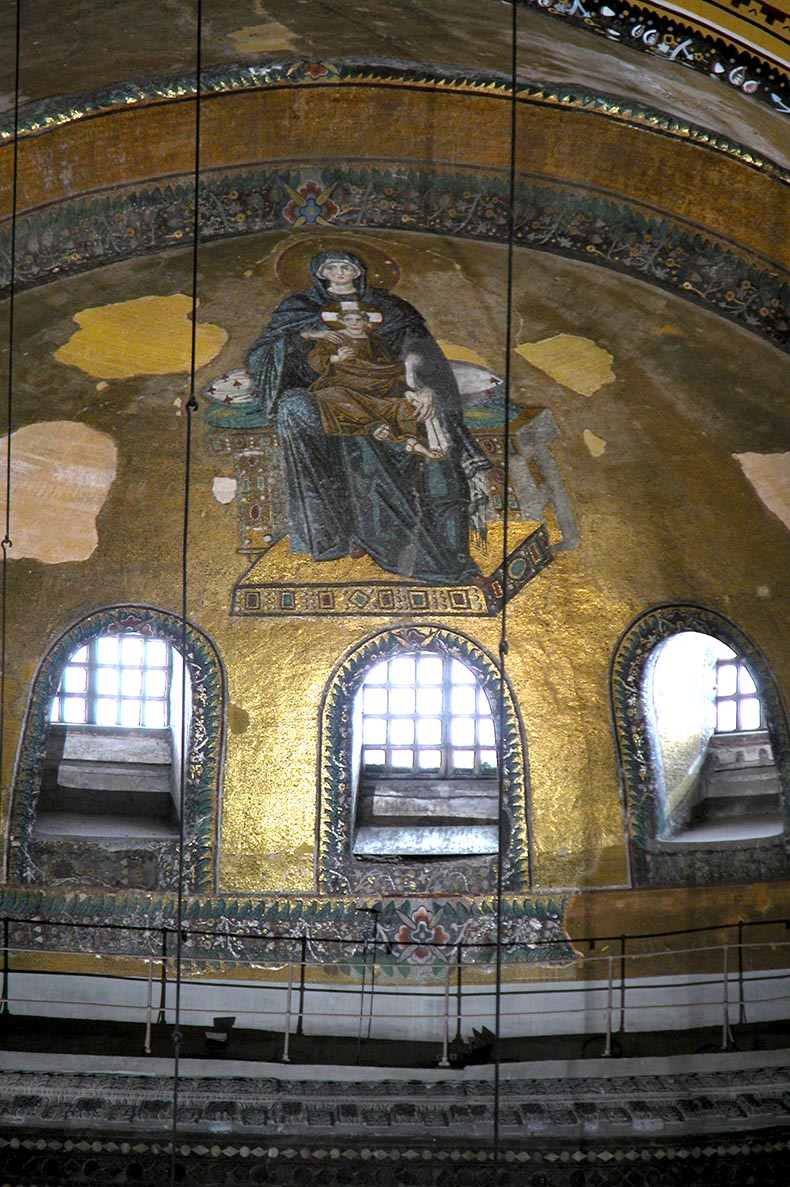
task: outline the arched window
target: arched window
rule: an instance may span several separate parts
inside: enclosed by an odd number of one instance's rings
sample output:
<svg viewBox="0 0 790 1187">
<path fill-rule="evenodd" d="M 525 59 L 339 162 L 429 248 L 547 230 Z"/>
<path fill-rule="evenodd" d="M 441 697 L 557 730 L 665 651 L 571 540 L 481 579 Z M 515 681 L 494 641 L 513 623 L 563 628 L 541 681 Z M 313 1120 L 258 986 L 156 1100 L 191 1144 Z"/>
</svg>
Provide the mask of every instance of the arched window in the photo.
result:
<svg viewBox="0 0 790 1187">
<path fill-rule="evenodd" d="M 74 651 L 65 665 L 51 706 L 45 759 L 34 833 L 39 836 L 114 836 L 121 828 L 127 836 L 174 836 L 178 828 L 180 785 L 180 746 L 182 730 L 189 737 L 190 682 L 185 680 L 181 653 L 164 639 L 131 631 L 94 636 Z M 186 692 L 186 716 L 182 722 L 182 695 Z"/>
<path fill-rule="evenodd" d="M 355 793 L 353 852 L 358 855 L 432 855 L 497 853 L 498 785 L 495 725 L 488 696 L 471 667 L 455 657 L 429 652 L 403 652 L 369 667 L 355 696 L 353 719 L 355 764 L 353 774 Z"/>
<path fill-rule="evenodd" d="M 210 891 L 215 885 L 218 785 L 223 737 L 224 676 L 215 647 L 201 631 L 173 616 L 148 607 L 124 606 L 99 610 L 76 623 L 47 653 L 35 678 L 15 773 L 6 855 L 9 880 L 25 884 L 157 890 L 172 889 L 178 866 L 178 844 L 183 828 L 185 889 Z M 181 748 L 185 741 L 183 796 Z"/>
<path fill-rule="evenodd" d="M 787 723 L 782 704 L 766 664 L 750 640 L 726 619 L 698 606 L 662 607 L 638 619 L 621 639 L 613 665 L 612 694 L 631 830 L 634 871 L 638 881 L 646 883 L 750 880 L 783 876 L 788 843 L 787 816 L 788 762 Z"/>
<path fill-rule="evenodd" d="M 466 636 L 430 626 L 381 631 L 353 649 L 340 663 L 329 682 L 321 713 L 321 798 L 318 883 L 326 891 L 485 893 L 494 887 L 499 835 L 499 760 L 502 764 L 502 806 L 505 842 L 503 857 L 504 886 L 524 890 L 530 884 L 526 802 L 526 761 L 521 729 L 509 686 L 502 687 L 497 666 L 486 652 Z M 504 736 L 499 739 L 500 703 L 504 711 Z"/>
</svg>

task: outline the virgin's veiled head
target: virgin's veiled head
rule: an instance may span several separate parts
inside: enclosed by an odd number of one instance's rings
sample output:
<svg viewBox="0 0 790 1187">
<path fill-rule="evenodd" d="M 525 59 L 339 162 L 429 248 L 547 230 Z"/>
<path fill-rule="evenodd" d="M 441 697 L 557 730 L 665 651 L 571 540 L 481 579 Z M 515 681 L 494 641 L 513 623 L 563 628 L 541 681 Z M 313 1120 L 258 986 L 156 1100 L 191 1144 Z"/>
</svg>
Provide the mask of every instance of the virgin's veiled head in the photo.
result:
<svg viewBox="0 0 790 1187">
<path fill-rule="evenodd" d="M 333 263 L 350 264 L 354 270 L 351 279 L 357 292 L 361 294 L 365 290 L 367 270 L 364 261 L 350 252 L 334 250 L 319 252 L 310 260 L 309 269 L 316 287 L 329 291 L 330 287 L 327 283 L 326 270 L 327 265 Z"/>
</svg>

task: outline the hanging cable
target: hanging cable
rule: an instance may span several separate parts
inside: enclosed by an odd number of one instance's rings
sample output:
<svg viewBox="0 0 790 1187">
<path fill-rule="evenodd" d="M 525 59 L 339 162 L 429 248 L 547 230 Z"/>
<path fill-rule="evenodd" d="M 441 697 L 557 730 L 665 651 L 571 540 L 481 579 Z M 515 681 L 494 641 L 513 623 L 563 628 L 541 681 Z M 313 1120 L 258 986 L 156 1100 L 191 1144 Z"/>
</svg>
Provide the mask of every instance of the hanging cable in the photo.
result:
<svg viewBox="0 0 790 1187">
<path fill-rule="evenodd" d="M 510 112 L 506 311 L 504 383 L 505 389 L 505 416 L 503 442 L 503 487 L 502 602 L 500 618 L 499 661 L 498 768 L 498 852 L 496 894 L 496 951 L 493 1126 L 493 1153 L 494 1183 L 498 1177 L 500 1146 L 500 1098 L 502 957 L 503 939 L 503 869 L 507 838 L 505 802 L 504 749 L 507 638 L 509 500 L 511 383 L 512 334 L 517 130 L 518 0 L 511 0 L 511 49 L 509 107 Z"/>
<path fill-rule="evenodd" d="M 185 807 L 187 744 L 187 688 L 188 672 L 187 639 L 189 514 L 193 415 L 198 406 L 195 393 L 198 293 L 198 261 L 200 230 L 200 203 L 199 199 L 201 120 L 202 57 L 202 0 L 196 0 L 195 136 L 194 172 L 191 329 L 189 395 L 185 406 L 186 416 L 181 572 L 181 721 L 179 799 L 179 828 L 175 933 L 175 1011 L 173 1037 L 173 1087 L 169 1187 L 175 1187 L 181 1054 L 181 994 L 182 982 L 185 846 Z"/>
<path fill-rule="evenodd" d="M 5 721 L 7 650 L 7 621 L 8 551 L 12 546 L 10 531 L 11 508 L 14 352 L 14 323 L 15 301 L 17 211 L 18 201 L 18 144 L 20 77 L 21 19 L 21 0 L 17 0 L 16 9 L 14 68 L 14 112 L 10 248 L 10 273 L 8 319 L 8 370 L 7 393 L 5 510 L 4 534 L 0 545 L 2 552 L 2 574 L 0 580 L 2 599 L 0 630 L 0 790 L 2 786 L 5 752 Z"/>
</svg>

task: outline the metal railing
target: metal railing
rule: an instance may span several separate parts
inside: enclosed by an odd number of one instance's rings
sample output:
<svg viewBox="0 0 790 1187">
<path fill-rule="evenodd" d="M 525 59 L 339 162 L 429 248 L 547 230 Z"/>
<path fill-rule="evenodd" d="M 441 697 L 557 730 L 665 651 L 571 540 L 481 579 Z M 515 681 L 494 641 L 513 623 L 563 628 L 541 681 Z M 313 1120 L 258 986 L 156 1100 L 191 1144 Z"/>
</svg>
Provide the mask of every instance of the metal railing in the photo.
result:
<svg viewBox="0 0 790 1187">
<path fill-rule="evenodd" d="M 432 945 L 445 967 L 431 986 L 399 978 L 396 984 L 385 982 L 381 959 L 389 945 L 374 936 L 359 949 L 359 942 L 305 935 L 266 936 L 268 955 L 233 959 L 200 950 L 199 945 L 262 937 L 243 932 L 189 930 L 181 935 L 182 1017 L 209 1028 L 220 1011 L 245 1027 L 282 1035 L 279 1059 L 289 1062 L 293 1035 L 356 1036 L 358 1046 L 371 1037 L 395 1038 L 421 1030 L 438 1046 L 437 1065 L 447 1068 L 464 1035 L 484 1029 L 494 1015 L 494 990 L 488 983 L 495 966 L 490 945 Z M 616 1054 L 615 1036 L 637 1031 L 648 1010 L 652 1029 L 691 1030 L 717 1017 L 721 1051 L 733 1047 L 733 1026 L 760 1019 L 790 1020 L 790 921 L 782 919 L 711 928 L 574 939 L 573 981 L 515 980 L 504 983 L 500 999 L 501 1035 L 514 1039 L 559 1034 L 603 1036 L 602 1057 Z M 144 1027 L 143 1050 L 151 1052 L 153 1026 L 169 1022 L 175 958 L 173 929 L 114 928 L 119 932 L 138 932 L 136 943 L 123 951 L 101 952 L 95 942 L 98 925 L 4 919 L 0 1012 L 77 1017 L 130 1016 Z M 101 963 L 94 974 L 61 966 L 76 957 L 92 957 Z M 316 939 L 336 949 L 336 960 L 315 959 L 309 951 Z M 33 943 L 14 939 L 14 924 L 37 928 Z M 766 939 L 744 939 L 746 929 L 775 929 Z M 688 943 L 722 931 L 730 937 L 719 942 Z M 85 992 L 95 978 L 101 979 L 101 994 Z M 46 942 L 49 929 L 60 932 L 60 944 Z M 357 963 L 351 964 L 343 951 L 353 948 Z M 45 976 L 46 993 L 32 991 Z"/>
</svg>

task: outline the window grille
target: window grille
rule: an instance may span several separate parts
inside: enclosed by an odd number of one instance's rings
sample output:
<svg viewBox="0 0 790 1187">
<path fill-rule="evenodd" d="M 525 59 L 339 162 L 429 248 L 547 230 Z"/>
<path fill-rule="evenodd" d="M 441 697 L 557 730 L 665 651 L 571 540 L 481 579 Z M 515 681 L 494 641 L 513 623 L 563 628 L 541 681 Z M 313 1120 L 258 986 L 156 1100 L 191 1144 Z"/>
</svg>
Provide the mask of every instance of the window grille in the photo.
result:
<svg viewBox="0 0 790 1187">
<path fill-rule="evenodd" d="M 497 770 L 497 760 L 494 723 L 488 698 L 471 669 L 454 657 L 432 654 L 402 654 L 380 662 L 369 670 L 361 687 L 362 757 L 362 774 L 438 778 L 493 777 Z"/>
<path fill-rule="evenodd" d="M 716 687 L 715 700 L 717 733 L 744 732 L 762 730 L 765 726 L 762 704 L 755 682 L 743 659 L 733 658 L 718 660 L 716 666 Z"/>
<path fill-rule="evenodd" d="M 57 694 L 53 699 L 50 717 L 52 723 L 167 729 L 170 723 L 170 697 L 173 669 L 172 648 L 164 641 L 133 634 L 118 636 L 99 636 L 75 651 L 64 668 Z"/>
</svg>

